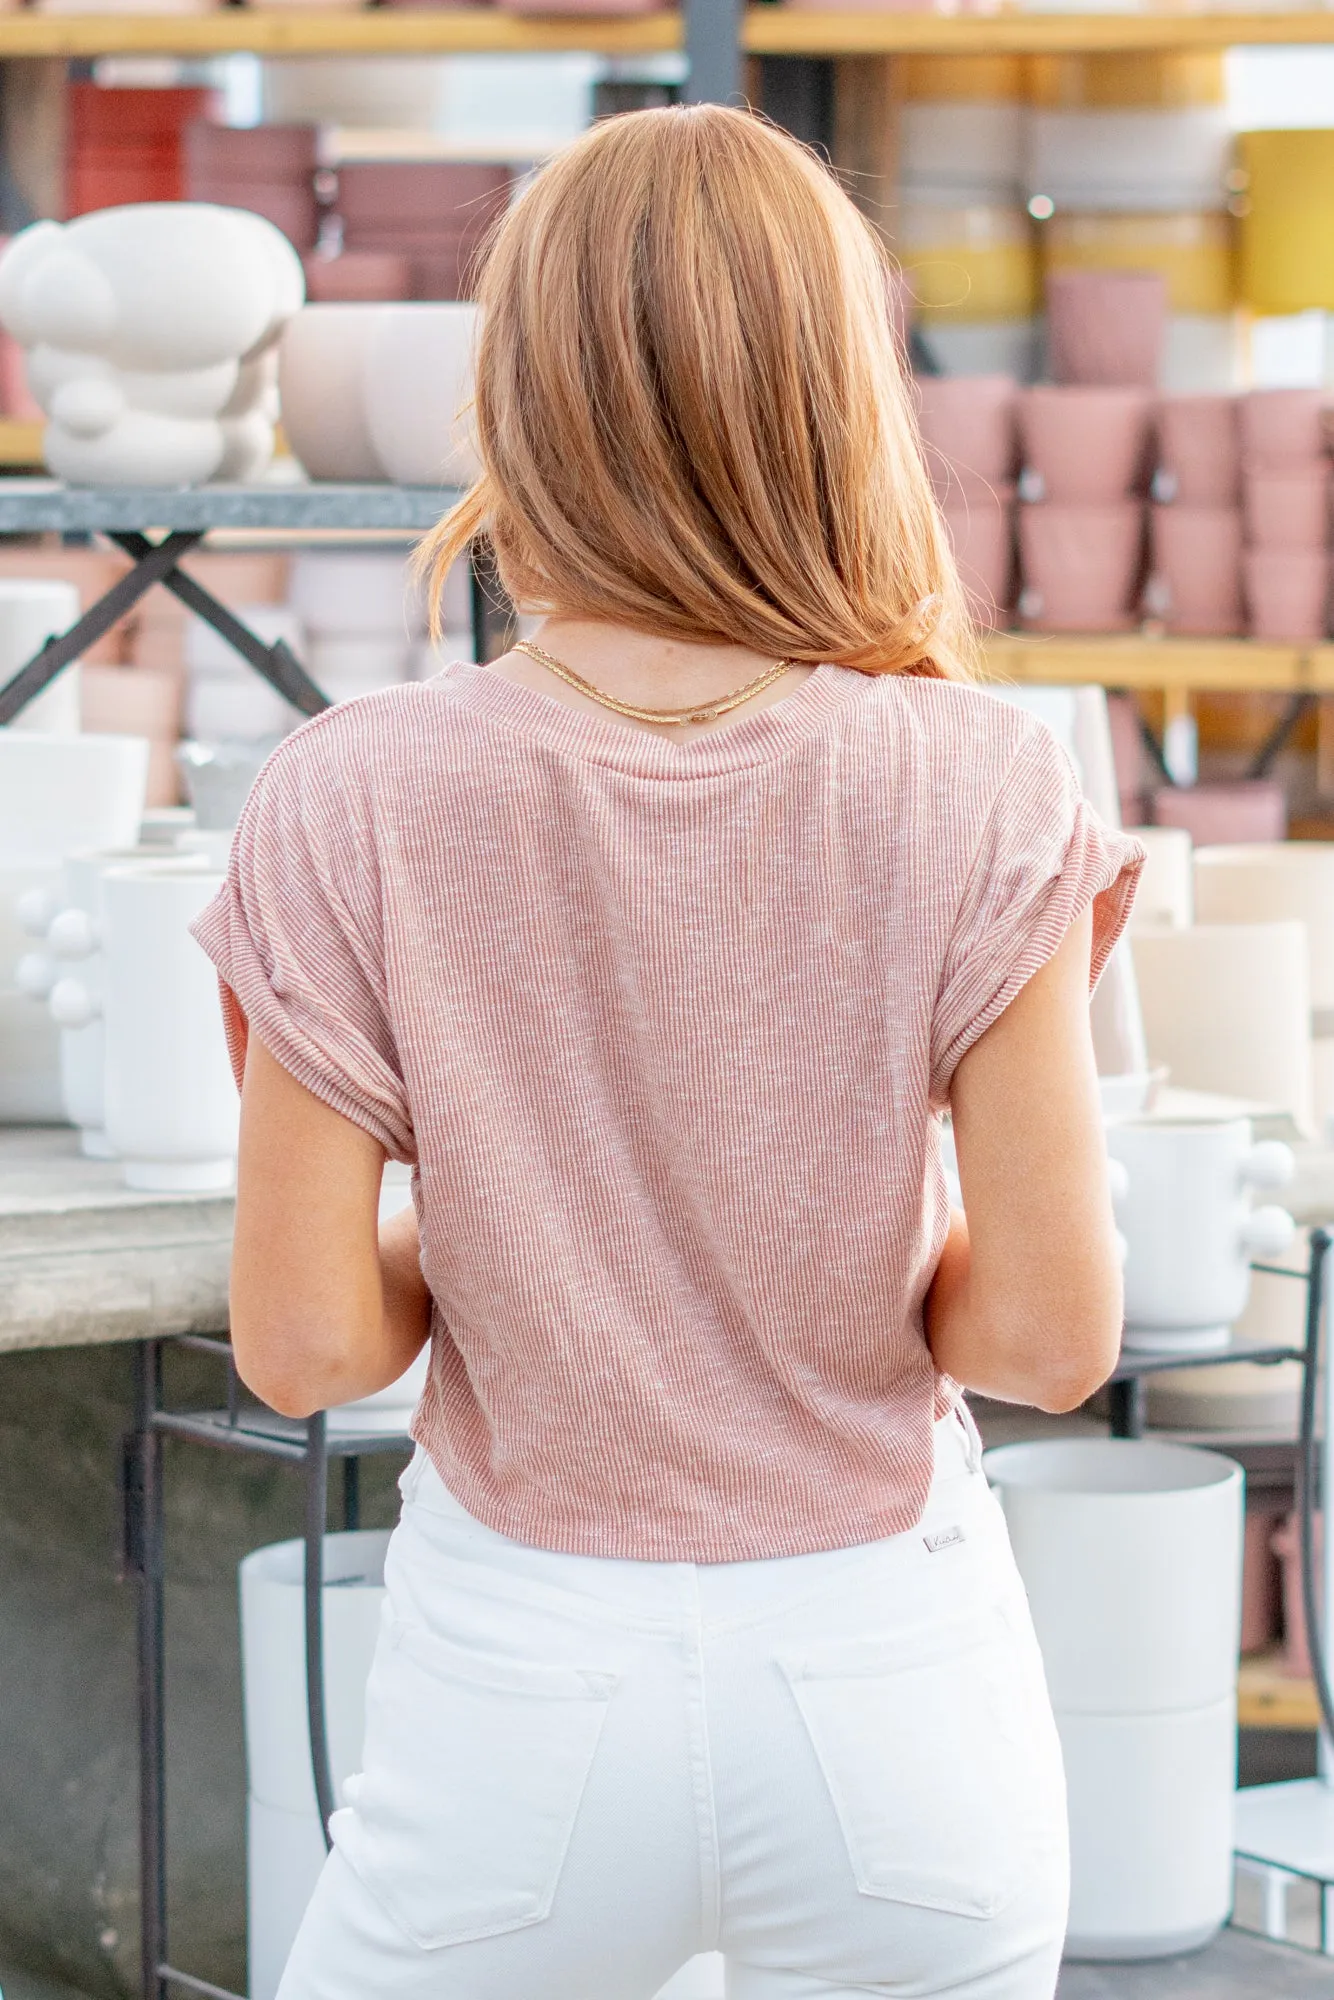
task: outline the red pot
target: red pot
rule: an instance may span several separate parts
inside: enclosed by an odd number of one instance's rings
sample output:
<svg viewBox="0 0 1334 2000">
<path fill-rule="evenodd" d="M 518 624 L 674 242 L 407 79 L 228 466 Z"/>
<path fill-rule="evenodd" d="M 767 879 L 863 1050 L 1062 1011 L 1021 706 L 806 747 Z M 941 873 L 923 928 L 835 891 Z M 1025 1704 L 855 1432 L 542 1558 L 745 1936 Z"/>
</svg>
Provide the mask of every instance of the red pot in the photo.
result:
<svg viewBox="0 0 1334 2000">
<path fill-rule="evenodd" d="M 1271 780 L 1248 780 L 1235 783 L 1186 787 L 1162 787 L 1151 794 L 1150 805 L 1152 824 L 1184 828 L 1197 846 L 1266 843 L 1285 839 L 1287 830 L 1287 800 L 1281 786 Z"/>
<path fill-rule="evenodd" d="M 1235 636 L 1245 629 L 1241 592 L 1242 523 L 1239 509 L 1200 507 L 1176 503 L 1170 506 L 1158 505 L 1151 509 L 1151 531 L 1154 610 L 1160 613 L 1169 632 L 1189 636 Z"/>
<path fill-rule="evenodd" d="M 1018 605 L 1025 627 L 1041 631 L 1100 633 L 1130 630 L 1136 624 L 1143 559 L 1144 507 L 1132 500 L 1100 505 L 1032 504 L 1019 508 L 1019 540 L 1023 586 Z"/>
<path fill-rule="evenodd" d="M 1295 388 L 1253 391 L 1239 399 L 1239 417 L 1242 453 L 1247 463 L 1257 468 L 1280 468 L 1304 463 L 1309 464 L 1321 458 L 1325 449 L 1324 418 L 1328 400 L 1324 390 Z"/>
<path fill-rule="evenodd" d="M 944 514 L 959 570 L 975 618 L 984 629 L 992 630 L 1005 622 L 1003 614 L 1012 603 L 1015 561 L 1013 487 L 998 492 L 986 485 L 970 483 L 966 488 L 956 486 Z"/>
<path fill-rule="evenodd" d="M 1136 386 L 1151 389 L 1157 386 L 1167 330 L 1168 302 L 1165 280 L 1155 272 L 1072 270 L 1049 273 L 1046 283 L 1048 357 L 1051 375 L 1058 384 Z"/>
<path fill-rule="evenodd" d="M 1039 387 L 1020 391 L 1017 410 L 1024 466 L 1042 485 L 1031 497 L 1065 505 L 1101 505 L 1125 499 L 1142 489 L 1147 477 L 1151 399 L 1145 390 L 1127 387 Z"/>
<path fill-rule="evenodd" d="M 1013 481 L 1017 462 L 1017 436 L 1015 414 L 1017 383 L 1008 375 L 917 377 L 914 385 L 919 407 L 919 425 L 933 482 L 944 503 L 948 505 L 956 474 L 966 474 L 993 486 Z"/>
<path fill-rule="evenodd" d="M 1292 549 L 1324 549 L 1329 537 L 1330 476 L 1326 464 L 1321 462 L 1308 466 L 1294 466 L 1282 471 L 1245 469 L 1243 484 L 1243 504 L 1247 543 L 1253 548 L 1283 550 Z"/>
<path fill-rule="evenodd" d="M 1324 549 L 1249 549 L 1243 552 L 1242 567 L 1250 636 L 1278 642 L 1318 641 L 1325 635 L 1330 581 L 1330 561 Z"/>
<path fill-rule="evenodd" d="M 1164 396 L 1157 407 L 1157 461 L 1160 472 L 1170 483 L 1170 491 L 1163 495 L 1178 502 L 1203 507 L 1234 507 L 1240 499 L 1241 459 L 1237 397 L 1213 394 Z"/>
</svg>

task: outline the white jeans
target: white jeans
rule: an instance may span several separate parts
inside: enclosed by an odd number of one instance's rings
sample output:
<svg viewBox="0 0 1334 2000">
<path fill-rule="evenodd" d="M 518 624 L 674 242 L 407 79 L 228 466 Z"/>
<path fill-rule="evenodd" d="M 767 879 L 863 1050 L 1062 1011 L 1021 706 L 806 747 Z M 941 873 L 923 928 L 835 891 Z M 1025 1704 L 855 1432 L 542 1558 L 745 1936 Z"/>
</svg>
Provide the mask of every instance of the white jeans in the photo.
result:
<svg viewBox="0 0 1334 2000">
<path fill-rule="evenodd" d="M 404 1512 L 387 1557 L 385 1619 L 368 1687 L 365 1766 L 333 1821 L 335 1843 L 283 1977 L 281 2000 L 649 2000 L 693 1954 L 723 1951 L 729 2000 L 848 2000 L 848 1996 L 955 1996 L 955 2000 L 1050 2000 L 1056 1981 L 1069 1883 L 1060 1752 L 1033 1632 L 998 1506 L 983 1479 L 971 1418 L 936 1426 L 936 1474 L 924 1518 L 915 1530 L 877 1543 L 786 1558 L 707 1565 L 582 1557 L 521 1546 L 477 1523 L 454 1502 L 420 1451 L 403 1477 Z"/>
</svg>

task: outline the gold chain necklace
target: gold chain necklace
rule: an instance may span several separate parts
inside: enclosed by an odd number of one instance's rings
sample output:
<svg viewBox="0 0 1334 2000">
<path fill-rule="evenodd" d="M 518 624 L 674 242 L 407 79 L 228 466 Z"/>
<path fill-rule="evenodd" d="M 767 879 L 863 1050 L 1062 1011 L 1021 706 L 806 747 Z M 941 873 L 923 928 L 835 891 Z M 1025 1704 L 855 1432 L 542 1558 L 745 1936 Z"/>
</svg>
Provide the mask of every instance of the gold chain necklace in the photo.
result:
<svg viewBox="0 0 1334 2000">
<path fill-rule="evenodd" d="M 561 661 L 531 641 L 521 640 L 512 649 L 527 655 L 567 684 L 598 704 L 626 717 L 645 722 L 678 726 L 709 721 L 735 709 L 771 685 L 795 663 L 785 658 L 774 662 L 743 687 L 713 701 L 682 709 L 655 709 L 624 702 L 603 692 Z"/>
</svg>

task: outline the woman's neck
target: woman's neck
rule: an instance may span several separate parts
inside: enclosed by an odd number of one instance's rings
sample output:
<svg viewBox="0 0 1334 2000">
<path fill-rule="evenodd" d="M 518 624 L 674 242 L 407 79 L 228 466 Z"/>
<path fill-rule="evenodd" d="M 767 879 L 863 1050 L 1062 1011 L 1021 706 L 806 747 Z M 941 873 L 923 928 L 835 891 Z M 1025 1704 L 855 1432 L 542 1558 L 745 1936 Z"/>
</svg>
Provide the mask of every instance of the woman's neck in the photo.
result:
<svg viewBox="0 0 1334 2000">
<path fill-rule="evenodd" d="M 773 658 L 730 643 L 696 643 L 659 638 L 629 627 L 550 616 L 534 635 L 536 644 L 606 695 L 637 707 L 667 710 L 711 704 L 743 687 L 773 664 Z M 815 669 L 794 665 L 740 707 L 712 720 L 684 725 L 647 722 L 620 716 L 564 682 L 527 653 L 510 652 L 490 664 L 489 670 L 569 706 L 657 734 L 681 738 L 726 727 L 794 692 Z"/>
</svg>

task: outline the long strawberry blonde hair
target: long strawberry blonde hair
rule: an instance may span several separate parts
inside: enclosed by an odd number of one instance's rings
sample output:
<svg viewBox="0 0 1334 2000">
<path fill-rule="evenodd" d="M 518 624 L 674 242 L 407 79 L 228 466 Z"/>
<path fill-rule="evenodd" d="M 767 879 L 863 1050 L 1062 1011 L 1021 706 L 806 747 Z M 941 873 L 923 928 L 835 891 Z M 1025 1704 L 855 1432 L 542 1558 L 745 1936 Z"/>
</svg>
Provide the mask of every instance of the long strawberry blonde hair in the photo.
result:
<svg viewBox="0 0 1334 2000">
<path fill-rule="evenodd" d="M 474 418 L 481 477 L 424 542 L 419 558 L 437 600 L 448 567 L 479 537 L 489 542 L 502 585 L 519 609 L 623 624 L 667 638 L 734 642 L 770 655 L 864 670 L 969 676 L 977 646 L 916 431 L 888 301 L 893 278 L 883 246 L 828 170 L 806 149 L 755 115 L 712 105 L 626 114 L 598 124 L 543 169 L 497 228 L 480 279 Z"/>
</svg>

